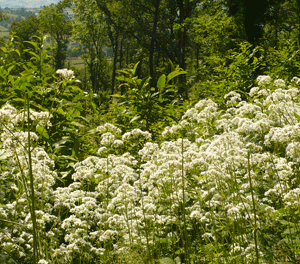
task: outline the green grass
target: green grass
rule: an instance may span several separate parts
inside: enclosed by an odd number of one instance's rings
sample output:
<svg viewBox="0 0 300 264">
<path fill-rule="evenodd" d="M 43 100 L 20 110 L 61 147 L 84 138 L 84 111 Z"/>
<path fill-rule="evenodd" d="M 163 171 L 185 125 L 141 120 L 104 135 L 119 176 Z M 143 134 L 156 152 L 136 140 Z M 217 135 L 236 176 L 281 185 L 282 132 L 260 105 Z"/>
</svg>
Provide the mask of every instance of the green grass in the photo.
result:
<svg viewBox="0 0 300 264">
<path fill-rule="evenodd" d="M 70 58 L 70 64 L 76 67 L 77 68 L 81 69 L 84 68 L 84 63 L 85 63 L 83 59 L 79 57 L 72 57 L 74 58 Z"/>
</svg>

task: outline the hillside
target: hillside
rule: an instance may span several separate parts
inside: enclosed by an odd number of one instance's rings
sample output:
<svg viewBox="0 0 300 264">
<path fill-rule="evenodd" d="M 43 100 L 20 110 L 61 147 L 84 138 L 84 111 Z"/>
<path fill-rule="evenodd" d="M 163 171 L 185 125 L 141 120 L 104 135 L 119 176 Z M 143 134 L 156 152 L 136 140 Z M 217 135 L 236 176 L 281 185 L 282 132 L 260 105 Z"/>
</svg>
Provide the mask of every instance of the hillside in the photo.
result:
<svg viewBox="0 0 300 264">
<path fill-rule="evenodd" d="M 3 8 L 7 7 L 10 8 L 16 8 L 20 7 L 27 8 L 34 8 L 39 7 L 53 3 L 57 3 L 60 1 L 58 0 L 12 0 L 8 1 L 2 0 L 0 2 L 0 7 Z"/>
</svg>

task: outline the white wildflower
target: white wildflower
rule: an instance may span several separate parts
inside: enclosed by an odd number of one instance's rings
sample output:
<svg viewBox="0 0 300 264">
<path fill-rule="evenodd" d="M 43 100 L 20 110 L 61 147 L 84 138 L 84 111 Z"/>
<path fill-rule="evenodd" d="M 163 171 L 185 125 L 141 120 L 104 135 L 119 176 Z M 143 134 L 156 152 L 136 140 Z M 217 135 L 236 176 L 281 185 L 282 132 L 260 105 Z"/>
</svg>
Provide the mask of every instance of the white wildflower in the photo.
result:
<svg viewBox="0 0 300 264">
<path fill-rule="evenodd" d="M 75 71 L 69 70 L 65 68 L 66 69 L 59 69 L 55 72 L 59 75 L 64 79 L 68 80 L 72 80 L 74 77 L 75 79 L 74 72 Z"/>
<path fill-rule="evenodd" d="M 274 81 L 274 85 L 275 87 L 284 88 L 286 87 L 285 81 L 281 79 L 278 79 Z"/>
<path fill-rule="evenodd" d="M 267 85 L 271 83 L 271 77 L 267 75 L 261 75 L 257 77 L 257 81 L 259 86 Z"/>
<path fill-rule="evenodd" d="M 242 100 L 241 97 L 241 95 L 239 93 L 232 91 L 230 92 L 224 96 L 224 100 L 225 99 L 227 100 L 226 104 L 228 105 L 232 105 L 236 104 L 240 101 Z"/>
<path fill-rule="evenodd" d="M 257 94 L 257 92 L 261 89 L 258 87 L 255 87 L 251 88 L 251 89 L 249 93 L 249 96 L 252 97 Z"/>
</svg>

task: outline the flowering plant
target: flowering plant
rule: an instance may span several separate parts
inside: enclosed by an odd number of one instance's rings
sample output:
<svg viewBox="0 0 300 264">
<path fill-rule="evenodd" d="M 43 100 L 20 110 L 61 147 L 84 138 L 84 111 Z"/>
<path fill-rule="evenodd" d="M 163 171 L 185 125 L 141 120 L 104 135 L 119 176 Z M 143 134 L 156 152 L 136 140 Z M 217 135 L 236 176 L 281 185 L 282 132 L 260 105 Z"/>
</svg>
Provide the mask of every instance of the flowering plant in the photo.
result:
<svg viewBox="0 0 300 264">
<path fill-rule="evenodd" d="M 48 129 L 54 126 L 51 112 L 28 110 L 29 118 L 24 116 L 24 112 L 7 103 L 0 110 L 1 133 L 0 138 L 0 182 L 3 187 L 0 193 L 1 244 L 0 259 L 3 263 L 30 262 L 33 250 L 33 225 L 30 215 L 30 166 L 32 171 L 36 205 L 35 209 L 37 230 L 39 263 L 76 263 L 109 263 L 150 263 L 155 261 L 177 263 L 267 263 L 278 261 L 296 263 L 300 257 L 299 244 L 300 204 L 300 180 L 299 173 L 300 159 L 299 142 L 300 102 L 298 77 L 289 83 L 279 79 L 273 80 L 268 76 L 261 76 L 256 80 L 257 86 L 251 88 L 246 100 L 237 92 L 231 92 L 223 98 L 228 102 L 226 110 L 220 109 L 218 104 L 208 99 L 202 100 L 186 111 L 178 122 L 166 127 L 162 134 L 163 142 L 156 142 L 149 132 L 136 128 L 124 133 L 114 124 L 103 124 L 90 131 L 97 139 L 97 151 L 69 164 L 70 169 L 63 185 L 62 175 L 50 148 L 46 149 L 40 141 L 44 133 L 37 133 L 39 125 Z M 24 127 L 30 128 L 29 134 L 24 132 Z M 30 152 L 32 161 L 27 158 Z"/>
</svg>

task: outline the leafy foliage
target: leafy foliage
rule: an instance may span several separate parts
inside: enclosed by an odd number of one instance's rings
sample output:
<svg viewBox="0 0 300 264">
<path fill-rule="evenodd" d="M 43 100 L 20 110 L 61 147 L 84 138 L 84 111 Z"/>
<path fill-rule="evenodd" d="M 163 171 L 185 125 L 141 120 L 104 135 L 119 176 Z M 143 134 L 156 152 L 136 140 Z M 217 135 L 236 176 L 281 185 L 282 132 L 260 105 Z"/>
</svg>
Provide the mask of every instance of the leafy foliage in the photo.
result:
<svg viewBox="0 0 300 264">
<path fill-rule="evenodd" d="M 125 95 L 120 95 L 116 94 L 112 96 L 118 99 L 118 103 L 120 106 L 125 105 L 125 111 L 123 111 L 123 115 L 127 116 L 132 128 L 137 126 L 151 132 L 155 136 L 161 133 L 161 129 L 157 128 L 163 123 L 167 124 L 177 118 L 176 112 L 180 109 L 176 100 L 178 101 L 179 95 L 176 84 L 172 84 L 175 78 L 179 76 L 188 73 L 177 67 L 175 70 L 167 75 L 164 74 L 159 77 L 156 87 L 150 87 L 150 81 L 151 77 L 140 79 L 136 75 L 137 68 L 139 63 L 137 63 L 132 70 L 121 70 L 122 76 L 117 77 L 118 80 L 122 82 L 121 86 L 126 86 L 126 90 Z"/>
<path fill-rule="evenodd" d="M 287 261 L 296 264 L 299 260 L 299 136 L 300 102 L 299 89 L 300 79 L 295 76 L 289 84 L 282 79 L 272 80 L 270 76 L 262 75 L 252 82 L 258 86 L 239 92 L 231 90 L 224 98 L 224 102 L 221 106 L 209 99 L 201 100 L 178 118 L 181 108 L 173 101 L 180 98 L 175 79 L 187 73 L 179 68 L 160 76 L 155 87 L 149 86 L 149 78 L 140 79 L 137 75 L 138 63 L 133 69 L 123 70 L 118 78 L 127 89 L 124 95 L 114 95 L 118 100 L 115 111 L 128 122 L 122 124 L 116 115 L 112 120 L 117 125 L 101 122 L 113 114 L 104 112 L 105 117 L 101 117 L 93 100 L 93 92 L 85 93 L 78 87 L 72 70 L 61 69 L 56 72 L 48 68 L 47 63 L 50 59 L 47 52 L 34 42 L 28 42 L 33 48 L 25 51 L 31 54 L 31 61 L 22 63 L 4 61 L 0 72 L 3 97 L 0 112 L 1 131 L 0 152 L 0 183 L 2 187 L 0 193 L 0 235 L 2 239 L 0 257 L 2 262 L 43 263 L 204 263 L 241 263 Z M 243 53 L 233 53 L 231 67 L 223 72 L 233 74 L 238 67 L 237 78 L 255 69 L 259 63 L 246 45 Z M 14 43 L 10 42 L 1 49 L 3 56 L 21 56 L 21 52 L 14 50 Z M 244 58 L 253 59 L 253 65 L 243 64 Z M 121 115 L 120 108 L 126 111 Z"/>
</svg>

